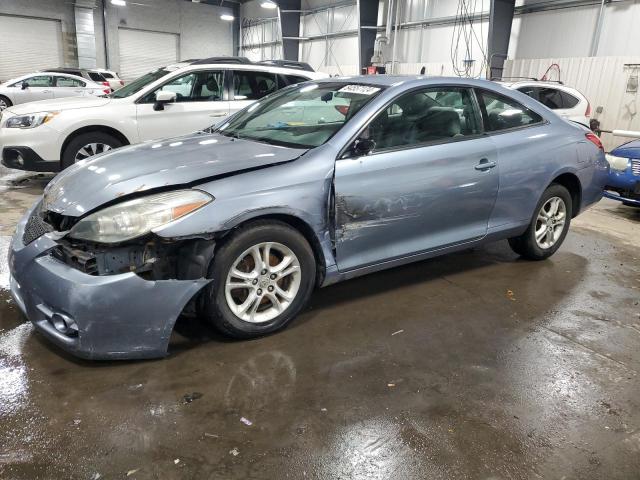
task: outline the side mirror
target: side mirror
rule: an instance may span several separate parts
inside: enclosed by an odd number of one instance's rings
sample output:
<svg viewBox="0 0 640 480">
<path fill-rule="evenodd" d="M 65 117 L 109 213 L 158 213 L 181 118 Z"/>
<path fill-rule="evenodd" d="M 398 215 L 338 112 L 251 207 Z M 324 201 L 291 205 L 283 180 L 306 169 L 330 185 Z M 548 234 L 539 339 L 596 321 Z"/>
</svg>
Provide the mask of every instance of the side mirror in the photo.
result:
<svg viewBox="0 0 640 480">
<path fill-rule="evenodd" d="M 359 138 L 354 142 L 352 148 L 352 152 L 357 156 L 365 156 L 372 152 L 375 149 L 376 145 L 375 141 L 371 139 Z"/>
<path fill-rule="evenodd" d="M 153 108 L 155 111 L 159 111 L 164 110 L 164 106 L 169 103 L 175 102 L 177 98 L 177 94 L 175 92 L 167 91 L 161 91 L 156 94 L 155 102 Z"/>
<path fill-rule="evenodd" d="M 21 84 L 21 89 L 24 90 L 28 88 L 29 86 L 27 81 L 23 81 Z"/>
</svg>

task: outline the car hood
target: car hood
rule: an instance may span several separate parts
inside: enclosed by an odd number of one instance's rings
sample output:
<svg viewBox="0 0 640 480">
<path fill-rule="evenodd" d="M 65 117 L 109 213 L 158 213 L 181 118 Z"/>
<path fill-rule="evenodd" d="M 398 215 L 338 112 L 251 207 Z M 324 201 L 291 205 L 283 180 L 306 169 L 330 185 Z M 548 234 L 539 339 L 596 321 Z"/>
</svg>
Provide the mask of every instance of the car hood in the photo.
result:
<svg viewBox="0 0 640 480">
<path fill-rule="evenodd" d="M 633 140 L 614 149 L 610 154 L 617 156 L 631 158 L 640 158 L 640 140 Z"/>
<path fill-rule="evenodd" d="M 282 147 L 251 141 L 231 138 L 217 134 L 207 134 L 200 132 L 195 134 L 125 147 L 76 164 L 56 176 L 44 191 L 44 209 L 69 216 L 81 216 L 102 205 L 132 194 L 149 190 L 174 186 L 190 186 L 222 176 L 292 161 L 302 155 L 307 150 Z"/>
<path fill-rule="evenodd" d="M 46 111 L 57 111 L 84 108 L 88 108 L 104 106 L 113 101 L 113 99 L 105 97 L 87 96 L 85 97 L 68 97 L 59 99 L 45 100 L 21 104 L 10 107 L 6 110 L 12 114 L 21 115 Z"/>
</svg>

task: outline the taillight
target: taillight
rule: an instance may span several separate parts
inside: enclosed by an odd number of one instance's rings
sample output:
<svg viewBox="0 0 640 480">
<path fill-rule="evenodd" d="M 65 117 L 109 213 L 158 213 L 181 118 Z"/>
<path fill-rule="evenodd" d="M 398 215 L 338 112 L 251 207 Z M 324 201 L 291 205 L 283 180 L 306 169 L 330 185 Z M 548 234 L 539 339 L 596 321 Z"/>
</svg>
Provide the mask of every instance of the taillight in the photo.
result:
<svg viewBox="0 0 640 480">
<path fill-rule="evenodd" d="M 125 81 L 121 80 L 119 81 L 121 86 L 124 86 L 124 82 Z"/>
<path fill-rule="evenodd" d="M 345 105 L 336 105 L 335 108 L 338 112 L 345 116 L 346 116 L 349 110 L 349 106 Z"/>
<path fill-rule="evenodd" d="M 585 116 L 588 117 L 590 117 L 591 113 L 591 107 L 589 102 L 588 101 L 587 107 L 585 112 Z"/>
<path fill-rule="evenodd" d="M 104 94 L 108 94 L 107 95 L 111 93 L 111 89 L 110 88 L 106 88 L 103 90 Z"/>
<path fill-rule="evenodd" d="M 590 132 L 585 134 L 585 137 L 595 145 L 601 150 L 604 151 L 604 148 L 602 143 L 599 137 L 593 133 Z"/>
</svg>

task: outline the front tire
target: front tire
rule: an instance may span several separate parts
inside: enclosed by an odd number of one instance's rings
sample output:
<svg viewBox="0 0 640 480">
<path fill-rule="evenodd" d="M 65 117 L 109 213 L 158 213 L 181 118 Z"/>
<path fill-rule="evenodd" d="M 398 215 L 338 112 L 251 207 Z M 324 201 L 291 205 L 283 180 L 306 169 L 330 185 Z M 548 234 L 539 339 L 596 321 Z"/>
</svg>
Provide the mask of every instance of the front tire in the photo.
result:
<svg viewBox="0 0 640 480">
<path fill-rule="evenodd" d="M 0 112 L 7 108 L 11 107 L 13 105 L 10 99 L 8 98 L 0 95 Z"/>
<path fill-rule="evenodd" d="M 97 132 L 89 132 L 79 135 L 70 141 L 63 153 L 61 163 L 62 170 L 81 160 L 85 160 L 95 155 L 123 146 L 121 141 L 108 133 L 96 131 Z"/>
<path fill-rule="evenodd" d="M 570 193 L 563 185 L 553 184 L 546 189 L 536 207 L 535 213 L 528 228 L 523 235 L 509 239 L 509 244 L 513 251 L 530 260 L 543 260 L 554 254 L 562 244 L 568 232 L 572 215 L 572 201 Z"/>
<path fill-rule="evenodd" d="M 316 265 L 314 254 L 308 242 L 299 232 L 283 222 L 275 221 L 256 221 L 234 232 L 217 251 L 209 269 L 211 283 L 204 291 L 201 298 L 202 313 L 215 328 L 225 335 L 236 338 L 250 338 L 272 333 L 282 328 L 295 318 L 306 304 L 315 285 Z"/>
</svg>

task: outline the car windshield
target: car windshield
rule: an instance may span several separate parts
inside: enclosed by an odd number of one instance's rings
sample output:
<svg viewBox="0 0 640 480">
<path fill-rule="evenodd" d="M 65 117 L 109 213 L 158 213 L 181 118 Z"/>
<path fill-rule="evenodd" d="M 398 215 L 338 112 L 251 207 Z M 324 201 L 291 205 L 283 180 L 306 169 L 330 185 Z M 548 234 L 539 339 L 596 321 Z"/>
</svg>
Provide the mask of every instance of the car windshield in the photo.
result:
<svg viewBox="0 0 640 480">
<path fill-rule="evenodd" d="M 224 135 L 297 148 L 313 148 L 324 144 L 351 118 L 365 105 L 381 92 L 383 87 L 341 82 L 307 83 L 287 88 L 268 96 L 247 108 L 214 130 Z"/>
<path fill-rule="evenodd" d="M 112 98 L 124 98 L 134 94 L 153 82 L 154 82 L 171 72 L 166 69 L 158 69 L 158 70 L 145 74 L 109 95 Z"/>
</svg>

